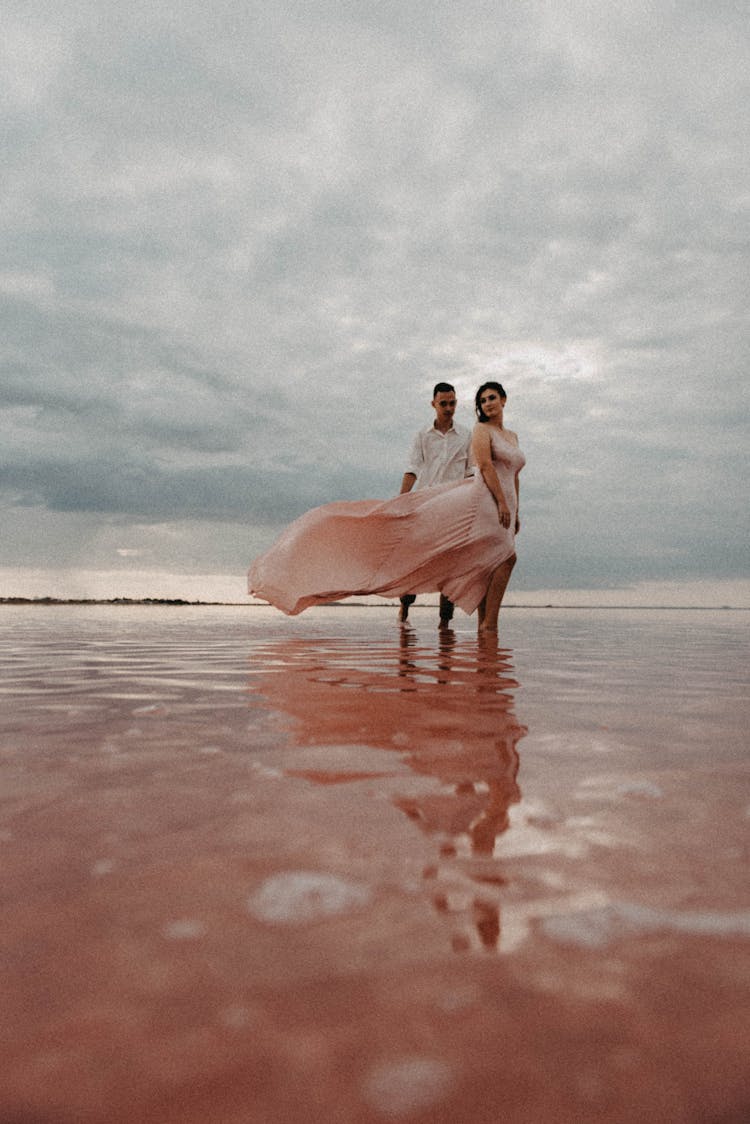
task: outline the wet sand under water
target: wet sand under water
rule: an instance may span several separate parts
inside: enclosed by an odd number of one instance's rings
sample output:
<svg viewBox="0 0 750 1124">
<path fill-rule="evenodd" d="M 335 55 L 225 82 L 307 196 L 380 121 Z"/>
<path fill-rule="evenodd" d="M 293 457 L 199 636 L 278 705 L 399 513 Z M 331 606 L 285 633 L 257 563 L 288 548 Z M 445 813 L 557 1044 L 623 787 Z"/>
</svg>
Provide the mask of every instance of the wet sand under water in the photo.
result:
<svg viewBox="0 0 750 1124">
<path fill-rule="evenodd" d="M 380 1122 L 681 1122 L 739 1124 L 750 1119 L 750 904 L 748 900 L 747 613 L 507 609 L 498 647 L 478 642 L 468 617 L 439 635 L 436 609 L 415 607 L 408 628 L 398 628 L 393 608 L 328 608 L 291 621 L 266 608 L 25 606 L 0 610 L 0 882 L 3 899 L 0 1044 L 0 1121 L 31 1124 Z"/>
</svg>

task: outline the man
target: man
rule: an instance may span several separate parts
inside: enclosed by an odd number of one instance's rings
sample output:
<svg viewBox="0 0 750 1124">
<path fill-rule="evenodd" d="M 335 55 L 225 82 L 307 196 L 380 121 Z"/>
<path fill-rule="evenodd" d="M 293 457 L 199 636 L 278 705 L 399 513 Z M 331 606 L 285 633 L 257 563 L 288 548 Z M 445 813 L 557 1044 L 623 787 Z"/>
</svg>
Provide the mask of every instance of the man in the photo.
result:
<svg viewBox="0 0 750 1124">
<path fill-rule="evenodd" d="M 412 443 L 407 469 L 403 476 L 400 493 L 461 479 L 467 474 L 471 437 L 469 430 L 453 423 L 457 402 L 454 387 L 445 382 L 438 382 L 434 388 L 432 401 L 435 417 L 431 425 L 417 433 Z M 447 627 L 453 616 L 454 606 L 448 598 L 440 594 L 440 627 Z M 416 599 L 416 595 L 408 594 L 400 598 L 399 620 L 404 623 L 408 617 L 409 608 Z"/>
</svg>

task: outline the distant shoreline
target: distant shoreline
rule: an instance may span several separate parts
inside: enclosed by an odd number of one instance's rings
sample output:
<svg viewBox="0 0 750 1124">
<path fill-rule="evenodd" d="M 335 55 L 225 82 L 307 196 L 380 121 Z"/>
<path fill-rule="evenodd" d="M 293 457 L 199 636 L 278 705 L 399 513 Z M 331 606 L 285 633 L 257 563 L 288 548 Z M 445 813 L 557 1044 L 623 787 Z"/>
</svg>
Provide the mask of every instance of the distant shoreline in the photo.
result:
<svg viewBox="0 0 750 1124">
<path fill-rule="evenodd" d="M 178 598 L 133 598 L 121 597 L 106 599 L 82 598 L 58 598 L 48 597 L 0 597 L 0 606 L 28 605 L 45 607 L 98 605 L 116 607 L 153 606 L 176 607 L 239 607 L 251 609 L 270 608 L 267 604 L 259 602 L 238 602 L 189 600 Z M 608 610 L 657 611 L 713 611 L 750 612 L 750 607 L 727 605 L 714 606 L 706 605 L 621 605 L 598 604 L 594 605 L 580 604 L 568 605 L 551 603 L 531 605 L 509 603 L 503 606 L 503 610 L 589 610 L 604 611 Z M 352 608 L 379 609 L 397 607 L 397 602 L 384 601 L 381 605 L 356 601 L 335 601 L 319 607 L 347 609 Z M 436 602 L 414 606 L 416 609 L 438 607 Z"/>
</svg>

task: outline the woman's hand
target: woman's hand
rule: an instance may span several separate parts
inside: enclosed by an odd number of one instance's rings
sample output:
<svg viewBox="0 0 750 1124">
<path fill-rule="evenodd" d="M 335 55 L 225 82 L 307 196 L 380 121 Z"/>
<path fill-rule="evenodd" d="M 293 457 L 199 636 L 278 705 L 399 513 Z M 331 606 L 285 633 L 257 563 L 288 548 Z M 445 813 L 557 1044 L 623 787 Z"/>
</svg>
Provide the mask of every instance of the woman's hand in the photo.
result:
<svg viewBox="0 0 750 1124">
<path fill-rule="evenodd" d="M 498 506 L 498 511 L 499 521 L 502 526 L 509 528 L 511 524 L 511 515 L 510 510 L 506 507 Z"/>
<path fill-rule="evenodd" d="M 515 521 L 515 534 L 518 534 L 521 526 L 520 519 L 518 515 L 517 514 Z"/>
</svg>

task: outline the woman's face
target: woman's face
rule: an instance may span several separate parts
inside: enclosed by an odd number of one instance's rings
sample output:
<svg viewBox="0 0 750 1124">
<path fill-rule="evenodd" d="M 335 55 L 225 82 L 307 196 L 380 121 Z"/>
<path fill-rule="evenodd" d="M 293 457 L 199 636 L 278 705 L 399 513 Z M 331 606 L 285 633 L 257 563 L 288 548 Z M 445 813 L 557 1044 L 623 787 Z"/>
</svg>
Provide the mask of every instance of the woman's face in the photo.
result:
<svg viewBox="0 0 750 1124">
<path fill-rule="evenodd" d="M 503 409 L 506 401 L 506 397 L 501 397 L 499 393 L 493 388 L 488 388 L 480 395 L 479 404 L 484 415 L 490 420 L 501 420 L 503 415 Z"/>
</svg>

